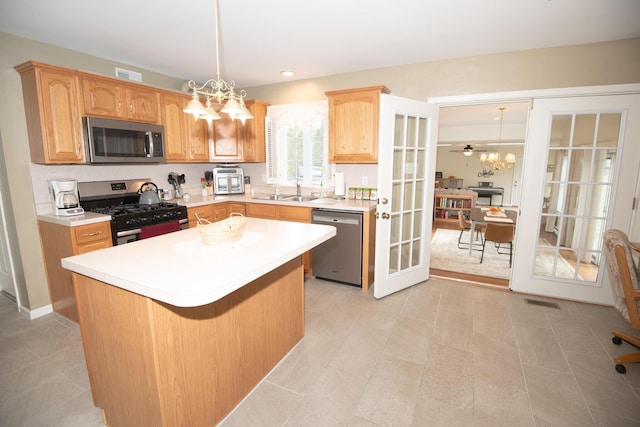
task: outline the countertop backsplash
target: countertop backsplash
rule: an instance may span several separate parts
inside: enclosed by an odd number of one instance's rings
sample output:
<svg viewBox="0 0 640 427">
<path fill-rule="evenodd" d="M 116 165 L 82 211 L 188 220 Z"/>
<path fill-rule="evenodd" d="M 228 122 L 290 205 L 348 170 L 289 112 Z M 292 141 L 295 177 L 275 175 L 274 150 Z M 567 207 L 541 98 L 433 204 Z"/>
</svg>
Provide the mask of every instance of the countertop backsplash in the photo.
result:
<svg viewBox="0 0 640 427">
<path fill-rule="evenodd" d="M 182 186 L 184 193 L 200 194 L 200 178 L 204 176 L 204 172 L 215 167 L 217 163 L 175 163 L 173 164 L 97 165 L 50 165 L 30 164 L 31 176 L 34 199 L 37 214 L 52 213 L 52 197 L 49 192 L 47 180 L 61 178 L 73 178 L 81 182 L 148 178 L 160 188 L 167 189 L 172 188 L 167 179 L 168 173 L 173 172 L 185 175 L 186 182 Z M 344 172 L 346 187 L 376 187 L 377 177 L 377 164 L 337 164 L 335 170 Z M 270 192 L 271 187 L 265 183 L 265 163 L 241 164 L 245 176 L 251 176 L 251 186 L 263 192 Z M 303 194 L 307 194 L 318 189 L 303 188 Z M 326 192 L 330 189 L 332 182 L 325 184 Z M 295 187 L 289 190 L 295 192 Z"/>
</svg>

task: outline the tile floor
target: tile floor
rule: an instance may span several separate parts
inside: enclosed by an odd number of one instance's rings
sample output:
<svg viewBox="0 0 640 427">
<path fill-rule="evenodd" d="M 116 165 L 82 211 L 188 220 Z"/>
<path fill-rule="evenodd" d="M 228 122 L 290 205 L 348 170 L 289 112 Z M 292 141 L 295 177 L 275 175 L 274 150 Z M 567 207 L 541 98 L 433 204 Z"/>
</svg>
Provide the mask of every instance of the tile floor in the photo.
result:
<svg viewBox="0 0 640 427">
<path fill-rule="evenodd" d="M 244 426 L 623 426 L 640 426 L 640 365 L 630 366 L 626 375 L 616 374 L 610 355 L 634 350 L 627 343 L 619 347 L 612 344 L 610 330 L 616 328 L 632 331 L 613 308 L 561 301 L 559 310 L 524 303 L 524 295 L 432 278 L 424 283 L 378 301 L 352 287 L 311 279 L 306 282 L 306 336 L 244 401 L 220 424 L 225 427 Z M 78 326 L 55 314 L 31 321 L 16 312 L 13 303 L 0 296 L 0 425 L 5 427 L 48 426 L 101 426 L 101 412 L 92 405 Z"/>
</svg>

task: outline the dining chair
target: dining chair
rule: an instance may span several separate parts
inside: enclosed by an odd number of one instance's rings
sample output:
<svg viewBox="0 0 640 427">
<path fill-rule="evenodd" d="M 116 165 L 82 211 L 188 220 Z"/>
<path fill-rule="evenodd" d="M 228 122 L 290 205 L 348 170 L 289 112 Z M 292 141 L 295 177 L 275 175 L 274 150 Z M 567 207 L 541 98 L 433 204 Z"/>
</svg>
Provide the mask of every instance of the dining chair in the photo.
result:
<svg viewBox="0 0 640 427">
<path fill-rule="evenodd" d="M 640 330 L 640 301 L 639 274 L 638 267 L 633 257 L 632 247 L 626 234 L 619 230 L 611 229 L 604 232 L 604 244 L 609 274 L 615 299 L 615 307 L 632 328 Z M 636 363 L 640 362 L 640 351 L 614 357 L 616 371 L 622 374 L 626 373 L 625 364 Z M 630 334 L 617 330 L 613 330 L 613 344 L 620 345 L 624 341 L 640 349 L 640 339 Z"/>
<path fill-rule="evenodd" d="M 468 245 L 463 242 L 462 238 L 464 231 L 471 231 L 471 225 L 470 221 L 466 220 L 461 211 L 458 216 L 458 223 L 460 228 L 460 232 L 458 240 L 458 249 L 468 249 Z M 478 248 L 472 250 L 481 250 L 482 242 L 483 241 L 482 234 L 484 228 L 483 224 L 477 224 L 474 226 L 476 235 L 476 240 L 480 239 L 481 243 L 473 243 L 473 246 L 477 246 Z"/>
<path fill-rule="evenodd" d="M 486 243 L 487 241 L 491 241 L 497 244 L 497 252 L 501 254 L 508 254 L 505 252 L 500 252 L 500 245 L 505 244 L 509 244 L 509 268 L 511 268 L 513 255 L 513 250 L 514 228 L 513 224 L 500 224 L 489 222 L 485 225 L 484 238 L 482 246 L 482 251 L 480 263 L 482 263 L 484 255 Z"/>
</svg>

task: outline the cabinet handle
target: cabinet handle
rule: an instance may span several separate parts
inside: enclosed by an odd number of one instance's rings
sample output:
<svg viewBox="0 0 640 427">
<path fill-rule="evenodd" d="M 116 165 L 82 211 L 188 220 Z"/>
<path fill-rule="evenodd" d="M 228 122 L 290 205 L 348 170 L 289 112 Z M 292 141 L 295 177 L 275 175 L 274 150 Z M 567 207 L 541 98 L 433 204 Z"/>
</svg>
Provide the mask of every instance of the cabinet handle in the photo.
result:
<svg viewBox="0 0 640 427">
<path fill-rule="evenodd" d="M 129 109 L 130 113 L 133 113 L 134 111 L 134 105 L 132 100 L 129 104 Z"/>
<path fill-rule="evenodd" d="M 91 237 L 96 236 L 102 234 L 102 232 L 100 231 L 95 231 L 97 232 L 86 233 L 85 236 L 87 237 Z"/>
<path fill-rule="evenodd" d="M 117 107 L 118 111 L 121 110 L 121 100 L 118 100 L 117 103 Z"/>
</svg>

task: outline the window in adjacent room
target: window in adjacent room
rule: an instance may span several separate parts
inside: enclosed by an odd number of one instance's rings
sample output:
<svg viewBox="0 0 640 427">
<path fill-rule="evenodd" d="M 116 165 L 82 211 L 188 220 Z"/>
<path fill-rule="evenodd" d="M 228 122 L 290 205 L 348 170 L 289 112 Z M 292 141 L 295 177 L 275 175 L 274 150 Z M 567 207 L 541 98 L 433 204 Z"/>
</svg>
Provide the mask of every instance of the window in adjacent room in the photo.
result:
<svg viewBox="0 0 640 427">
<path fill-rule="evenodd" d="M 327 164 L 327 137 L 328 105 L 327 101 L 309 103 L 277 105 L 268 107 L 266 120 L 267 180 L 268 184 L 295 185 L 297 179 L 304 186 L 320 186 L 328 177 L 329 171 L 323 166 Z"/>
</svg>

